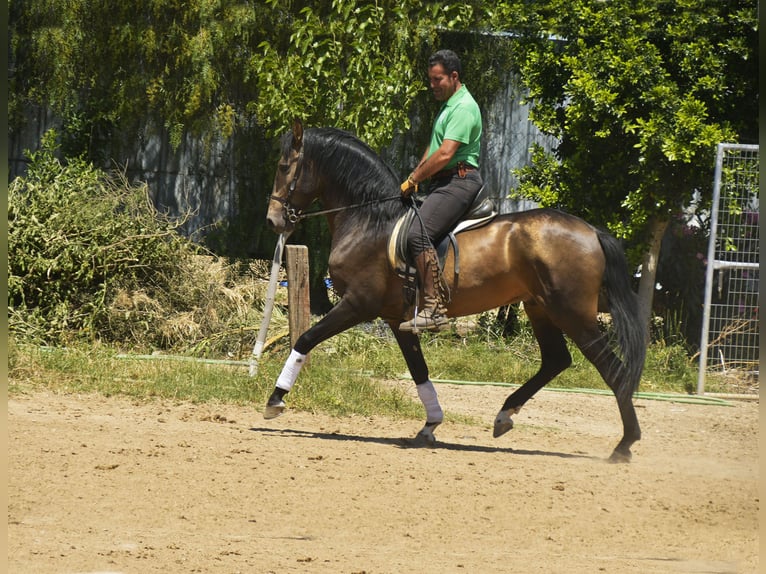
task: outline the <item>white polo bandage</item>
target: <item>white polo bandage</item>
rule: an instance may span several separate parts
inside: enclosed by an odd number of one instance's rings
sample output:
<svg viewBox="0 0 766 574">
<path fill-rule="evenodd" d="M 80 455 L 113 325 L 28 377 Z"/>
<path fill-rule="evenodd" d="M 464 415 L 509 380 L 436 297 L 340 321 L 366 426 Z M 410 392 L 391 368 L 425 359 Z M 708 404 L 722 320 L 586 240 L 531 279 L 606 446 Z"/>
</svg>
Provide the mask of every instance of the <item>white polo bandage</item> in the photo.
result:
<svg viewBox="0 0 766 574">
<path fill-rule="evenodd" d="M 301 354 L 293 349 L 290 354 L 276 382 L 276 387 L 289 392 L 292 388 L 304 364 L 307 355 Z"/>
<path fill-rule="evenodd" d="M 432 382 L 428 379 L 426 382 L 416 385 L 418 395 L 426 410 L 426 420 L 430 423 L 443 422 L 443 411 L 439 403 L 437 393 Z"/>
</svg>

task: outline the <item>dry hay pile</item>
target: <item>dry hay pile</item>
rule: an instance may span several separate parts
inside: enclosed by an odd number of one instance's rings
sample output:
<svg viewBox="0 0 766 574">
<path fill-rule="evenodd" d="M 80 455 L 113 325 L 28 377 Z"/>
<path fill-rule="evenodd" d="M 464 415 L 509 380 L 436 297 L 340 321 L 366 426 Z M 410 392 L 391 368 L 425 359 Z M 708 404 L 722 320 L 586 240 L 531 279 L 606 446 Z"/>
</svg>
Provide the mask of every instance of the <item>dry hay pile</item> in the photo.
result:
<svg viewBox="0 0 766 574">
<path fill-rule="evenodd" d="M 146 347 L 210 357 L 244 358 L 251 352 L 261 322 L 269 275 L 269 262 L 260 260 L 238 261 L 233 262 L 210 256 L 195 255 L 179 262 L 176 279 L 171 290 L 151 292 L 147 289 L 118 289 L 107 308 L 106 324 L 102 328 L 110 339 L 123 341 L 134 347 Z M 286 332 L 287 320 L 282 304 L 286 294 L 278 293 L 270 328 L 273 333 Z"/>
</svg>

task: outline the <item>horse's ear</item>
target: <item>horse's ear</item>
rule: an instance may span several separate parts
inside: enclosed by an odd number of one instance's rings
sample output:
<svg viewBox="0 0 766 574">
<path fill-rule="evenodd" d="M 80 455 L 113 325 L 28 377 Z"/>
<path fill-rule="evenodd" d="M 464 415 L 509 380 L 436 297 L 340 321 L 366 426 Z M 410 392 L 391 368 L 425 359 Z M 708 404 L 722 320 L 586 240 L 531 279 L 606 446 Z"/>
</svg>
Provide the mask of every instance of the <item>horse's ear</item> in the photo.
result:
<svg viewBox="0 0 766 574">
<path fill-rule="evenodd" d="M 295 150 L 299 150 L 302 146 L 303 134 L 303 126 L 302 121 L 298 118 L 294 118 L 292 126 L 293 140 L 292 145 Z"/>
</svg>

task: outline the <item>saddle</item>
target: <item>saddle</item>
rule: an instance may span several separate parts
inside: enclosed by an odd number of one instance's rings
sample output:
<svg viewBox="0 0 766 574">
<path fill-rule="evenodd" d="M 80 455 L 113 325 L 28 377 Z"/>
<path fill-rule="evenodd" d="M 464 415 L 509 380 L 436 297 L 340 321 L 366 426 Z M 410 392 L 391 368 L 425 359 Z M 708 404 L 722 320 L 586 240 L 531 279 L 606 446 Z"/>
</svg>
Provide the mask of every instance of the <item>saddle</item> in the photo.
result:
<svg viewBox="0 0 766 574">
<path fill-rule="evenodd" d="M 455 258 L 455 276 L 459 276 L 459 252 L 456 237 L 458 233 L 483 226 L 490 222 L 497 214 L 494 202 L 489 196 L 485 185 L 480 188 L 471 206 L 454 227 L 439 244 L 434 246 L 437 252 L 440 268 L 443 269 L 450 245 L 453 249 Z M 412 261 L 407 244 L 408 231 L 417 215 L 415 208 L 411 208 L 396 222 L 388 242 L 388 258 L 391 266 L 399 276 L 405 279 L 405 291 L 414 290 L 414 285 L 416 274 L 416 269 Z M 413 285 L 408 288 L 409 283 Z"/>
</svg>

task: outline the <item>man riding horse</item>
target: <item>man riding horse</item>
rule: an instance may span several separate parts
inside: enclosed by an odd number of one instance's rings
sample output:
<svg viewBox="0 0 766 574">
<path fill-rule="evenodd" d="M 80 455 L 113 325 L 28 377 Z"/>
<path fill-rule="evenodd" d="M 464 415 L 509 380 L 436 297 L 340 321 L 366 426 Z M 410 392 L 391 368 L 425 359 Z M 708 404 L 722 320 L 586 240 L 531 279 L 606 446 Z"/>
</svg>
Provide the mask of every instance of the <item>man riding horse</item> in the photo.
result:
<svg viewBox="0 0 766 574">
<path fill-rule="evenodd" d="M 426 421 L 416 439 L 429 445 L 435 442 L 434 430 L 444 419 L 418 337 L 418 329 L 443 326 L 445 313 L 452 317 L 472 315 L 521 301 L 540 349 L 539 370 L 508 396 L 494 420 L 493 436 L 498 437 L 513 429 L 513 416 L 544 386 L 573 363 L 565 335 L 580 349 L 616 395 L 624 432 L 610 460 L 630 461 L 632 444 L 642 437 L 632 398 L 641 378 L 648 336 L 631 283 L 631 273 L 618 239 L 577 217 L 551 208 L 498 215 L 483 225 L 463 231 L 455 237 L 455 250 L 446 252 L 443 280 L 451 292 L 448 303 L 438 303 L 437 278 L 438 268 L 426 240 L 440 240 L 434 224 L 450 227 L 472 202 L 482 184 L 476 169 L 480 130 L 478 109 L 474 132 L 453 131 L 449 119 L 466 93 L 447 58 L 430 70 L 435 95 L 446 102 L 434 126 L 434 141 L 406 183 L 400 185 L 398 175 L 366 144 L 349 133 L 333 128 L 305 129 L 298 119 L 281 140 L 281 151 L 266 219 L 275 233 L 288 234 L 308 215 L 326 214 L 332 237 L 328 271 L 340 298 L 333 308 L 297 338 L 263 410 L 266 420 L 280 416 L 287 408 L 284 398 L 290 392 L 309 353 L 322 342 L 354 326 L 380 317 L 388 324 L 401 351 L 425 409 Z M 421 210 L 422 224 L 415 217 L 416 239 L 421 237 L 419 265 L 427 301 L 425 310 L 402 325 L 404 279 L 388 257 L 392 233 L 411 207 L 401 198 L 427 176 L 437 184 Z M 602 332 L 597 316 L 603 300 L 612 316 L 612 333 Z M 457 251 L 472 254 L 461 262 L 458 282 Z M 307 213 L 306 209 L 317 199 L 324 209 Z"/>
<path fill-rule="evenodd" d="M 427 179 L 431 180 L 430 192 L 419 208 L 419 213 L 408 233 L 408 245 L 417 269 L 422 296 L 421 308 L 412 320 L 403 322 L 398 326 L 401 331 L 442 330 L 448 326 L 448 322 L 437 254 L 433 246 L 441 241 L 470 207 L 483 183 L 478 170 L 482 130 L 482 119 L 478 105 L 460 79 L 461 64 L 457 55 L 449 50 L 439 50 L 429 58 L 429 78 L 431 89 L 437 101 L 444 102 L 435 120 L 429 145 L 425 151 L 420 162 L 400 187 L 405 198 L 417 191 L 419 183 Z"/>
</svg>

